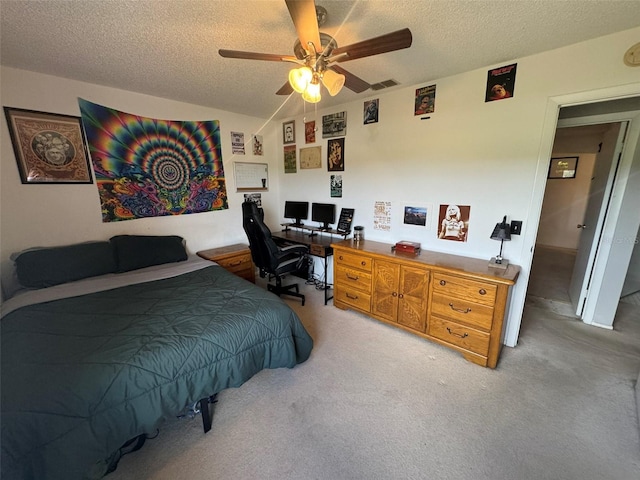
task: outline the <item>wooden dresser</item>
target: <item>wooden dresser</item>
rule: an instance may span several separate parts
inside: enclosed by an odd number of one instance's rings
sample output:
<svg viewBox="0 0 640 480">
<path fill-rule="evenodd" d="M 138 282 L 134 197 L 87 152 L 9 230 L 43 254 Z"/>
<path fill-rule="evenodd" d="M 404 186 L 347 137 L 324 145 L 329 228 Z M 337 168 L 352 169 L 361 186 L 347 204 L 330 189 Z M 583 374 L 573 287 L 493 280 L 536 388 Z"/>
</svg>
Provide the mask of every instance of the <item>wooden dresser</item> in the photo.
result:
<svg viewBox="0 0 640 480">
<path fill-rule="evenodd" d="M 228 271 L 229 271 L 255 284 L 255 267 L 253 263 L 250 250 L 248 246 L 243 244 L 236 244 L 197 252 L 198 256 L 217 263 Z"/>
<path fill-rule="evenodd" d="M 467 360 L 486 367 L 495 368 L 501 351 L 504 320 L 509 290 L 519 275 L 520 267 L 510 264 L 506 270 L 489 268 L 488 261 L 422 250 L 418 255 L 391 251 L 391 245 L 367 240 L 357 243 L 350 239 L 332 244 L 334 251 L 334 305 L 339 308 L 355 310 L 461 352 Z"/>
</svg>

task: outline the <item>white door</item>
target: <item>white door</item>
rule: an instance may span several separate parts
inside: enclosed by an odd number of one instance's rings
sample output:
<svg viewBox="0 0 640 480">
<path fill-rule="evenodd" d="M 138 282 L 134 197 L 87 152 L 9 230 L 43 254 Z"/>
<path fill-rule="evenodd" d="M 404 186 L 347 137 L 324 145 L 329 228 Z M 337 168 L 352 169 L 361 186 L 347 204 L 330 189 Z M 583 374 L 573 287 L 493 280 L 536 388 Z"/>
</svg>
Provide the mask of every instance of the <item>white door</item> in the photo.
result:
<svg viewBox="0 0 640 480">
<path fill-rule="evenodd" d="M 624 135 L 627 128 L 628 122 L 612 123 L 611 128 L 605 133 L 600 151 L 597 155 L 592 176 L 587 205 L 583 222 L 575 226 L 581 230 L 575 263 L 569 288 L 569 296 L 577 316 L 582 317 L 591 282 L 594 264 L 598 250 L 614 181 L 623 146 Z"/>
</svg>

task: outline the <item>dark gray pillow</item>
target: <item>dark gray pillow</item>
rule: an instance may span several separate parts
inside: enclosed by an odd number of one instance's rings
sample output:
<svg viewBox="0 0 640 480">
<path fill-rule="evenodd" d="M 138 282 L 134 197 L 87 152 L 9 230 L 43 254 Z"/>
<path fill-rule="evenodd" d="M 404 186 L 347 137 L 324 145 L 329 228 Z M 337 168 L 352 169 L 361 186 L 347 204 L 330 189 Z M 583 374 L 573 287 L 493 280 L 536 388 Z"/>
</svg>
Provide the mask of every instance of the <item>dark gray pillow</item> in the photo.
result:
<svg viewBox="0 0 640 480">
<path fill-rule="evenodd" d="M 150 266 L 187 260 L 187 253 L 183 243 L 183 238 L 179 236 L 149 236 L 127 235 L 119 235 L 109 239 L 114 247 L 118 272 L 124 272 Z"/>
<path fill-rule="evenodd" d="M 16 271 L 19 282 L 22 286 L 29 288 L 43 288 L 86 278 L 115 272 L 117 267 L 112 245 L 106 241 L 99 241 L 56 247 L 27 250 L 18 254 L 15 260 Z"/>
</svg>

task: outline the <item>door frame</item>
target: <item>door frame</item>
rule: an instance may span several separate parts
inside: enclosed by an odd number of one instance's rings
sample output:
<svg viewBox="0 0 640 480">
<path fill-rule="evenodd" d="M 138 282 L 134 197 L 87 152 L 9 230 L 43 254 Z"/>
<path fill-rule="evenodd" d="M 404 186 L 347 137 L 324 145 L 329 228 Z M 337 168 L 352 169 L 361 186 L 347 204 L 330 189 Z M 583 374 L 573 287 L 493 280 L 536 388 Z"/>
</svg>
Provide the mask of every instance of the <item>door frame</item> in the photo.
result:
<svg viewBox="0 0 640 480">
<path fill-rule="evenodd" d="M 556 96 L 548 98 L 540 140 L 540 148 L 538 154 L 536 170 L 529 211 L 529 217 L 523 228 L 521 257 L 521 277 L 525 287 L 521 295 L 512 296 L 510 319 L 506 326 L 504 344 L 512 347 L 517 345 L 526 298 L 526 285 L 528 285 L 536 239 L 538 231 L 547 178 L 549 158 L 551 159 L 560 108 L 640 96 L 640 83 L 636 83 L 596 90 Z M 638 132 L 629 132 L 627 140 L 627 156 L 633 156 L 637 146 Z M 633 158 L 622 159 L 625 164 L 627 180 Z M 623 195 L 618 195 L 610 208 L 619 208 Z M 605 225 L 605 230 L 609 231 L 613 218 L 609 218 Z M 640 127 L 640 122 L 636 121 L 631 127 L 632 131 Z"/>
</svg>

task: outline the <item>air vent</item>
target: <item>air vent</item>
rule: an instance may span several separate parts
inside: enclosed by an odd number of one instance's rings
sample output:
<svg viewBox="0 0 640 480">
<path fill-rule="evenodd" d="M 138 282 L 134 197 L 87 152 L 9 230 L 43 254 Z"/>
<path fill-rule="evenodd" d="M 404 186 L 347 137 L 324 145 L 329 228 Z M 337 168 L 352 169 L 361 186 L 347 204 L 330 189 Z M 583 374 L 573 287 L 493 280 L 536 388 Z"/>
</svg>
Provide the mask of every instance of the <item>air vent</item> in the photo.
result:
<svg viewBox="0 0 640 480">
<path fill-rule="evenodd" d="M 398 82 L 392 79 L 390 79 L 374 84 L 373 84 L 369 87 L 373 90 L 379 90 L 395 86 L 399 84 Z"/>
</svg>

